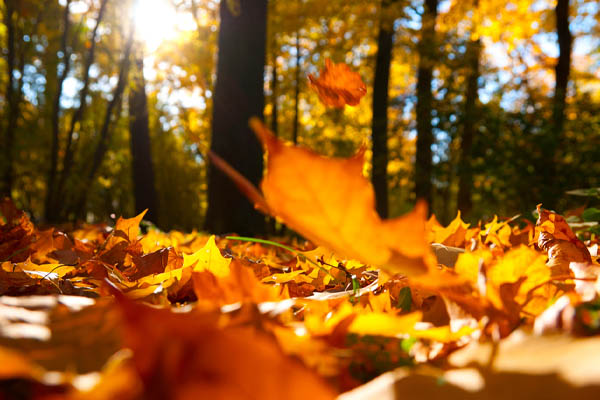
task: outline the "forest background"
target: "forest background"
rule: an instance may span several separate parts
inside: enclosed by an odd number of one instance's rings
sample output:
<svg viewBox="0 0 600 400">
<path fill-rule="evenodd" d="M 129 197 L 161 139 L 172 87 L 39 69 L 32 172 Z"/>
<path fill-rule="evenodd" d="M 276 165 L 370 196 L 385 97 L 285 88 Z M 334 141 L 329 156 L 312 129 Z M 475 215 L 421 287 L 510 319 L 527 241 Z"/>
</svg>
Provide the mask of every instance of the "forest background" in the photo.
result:
<svg viewBox="0 0 600 400">
<path fill-rule="evenodd" d="M 368 145 L 366 173 L 372 177 L 380 215 L 394 217 L 411 209 L 417 198 L 425 198 L 438 219 L 445 224 L 461 209 L 465 220 L 522 214 L 529 216 L 537 203 L 562 211 L 582 203 L 566 191 L 600 186 L 600 100 L 599 5 L 593 0 L 528 1 L 459 0 L 263 0 L 259 1 L 165 0 L 122 1 L 102 0 L 5 0 L 2 5 L 0 87 L 2 155 L 0 159 L 1 191 L 36 220 L 52 223 L 78 220 L 101 221 L 150 209 L 146 217 L 161 229 L 189 230 L 206 226 L 211 232 L 261 233 L 247 224 L 248 232 L 229 226 L 211 227 L 208 157 L 214 118 L 241 119 L 239 100 L 232 96 L 217 113 L 212 104 L 219 79 L 220 28 L 250 26 L 265 39 L 244 56 L 265 66 L 259 84 L 265 89 L 256 104 L 263 104 L 264 121 L 279 137 L 307 146 L 329 156 L 350 156 L 364 143 Z M 350 66 L 366 83 L 367 93 L 356 107 L 327 108 L 311 88 L 308 75 L 318 76 L 327 59 Z M 230 142 L 228 160 L 235 166 L 257 155 Z M 265 7 L 266 14 L 248 12 Z"/>
</svg>

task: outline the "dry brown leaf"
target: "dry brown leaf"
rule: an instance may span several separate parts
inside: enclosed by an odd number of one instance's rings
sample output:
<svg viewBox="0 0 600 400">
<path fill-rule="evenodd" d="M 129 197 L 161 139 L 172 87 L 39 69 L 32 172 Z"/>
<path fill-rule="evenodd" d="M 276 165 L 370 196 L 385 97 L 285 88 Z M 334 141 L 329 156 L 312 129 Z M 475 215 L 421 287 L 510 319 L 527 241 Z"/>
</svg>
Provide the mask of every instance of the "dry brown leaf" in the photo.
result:
<svg viewBox="0 0 600 400">
<path fill-rule="evenodd" d="M 319 78 L 309 74 L 308 77 L 311 88 L 317 92 L 322 103 L 326 105 L 338 108 L 342 108 L 346 105 L 355 106 L 359 104 L 360 100 L 366 93 L 366 86 L 358 73 L 354 72 L 344 63 L 335 64 L 330 59 L 326 59 L 325 64 L 325 68 L 321 69 Z"/>
</svg>

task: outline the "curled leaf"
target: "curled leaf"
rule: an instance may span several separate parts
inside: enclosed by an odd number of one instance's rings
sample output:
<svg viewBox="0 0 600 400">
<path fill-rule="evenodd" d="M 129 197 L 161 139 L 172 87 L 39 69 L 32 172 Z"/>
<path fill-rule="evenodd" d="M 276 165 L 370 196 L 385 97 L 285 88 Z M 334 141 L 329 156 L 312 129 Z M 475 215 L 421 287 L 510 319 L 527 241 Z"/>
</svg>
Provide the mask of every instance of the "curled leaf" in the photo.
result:
<svg viewBox="0 0 600 400">
<path fill-rule="evenodd" d="M 551 211 L 542 209 L 540 204 L 537 206 L 539 217 L 536 225 L 536 229 L 539 233 L 538 242 L 538 246 L 543 250 L 548 252 L 548 265 L 555 268 L 555 274 L 566 275 L 570 274 L 569 265 L 570 262 L 582 262 L 591 263 L 591 257 L 589 252 L 585 245 L 577 238 L 563 217 Z"/>
<path fill-rule="evenodd" d="M 347 65 L 342 63 L 338 64 L 332 63 L 331 59 L 327 59 L 325 63 L 325 68 L 320 70 L 320 76 L 317 78 L 310 73 L 308 76 L 310 87 L 317 92 L 322 103 L 330 107 L 342 108 L 346 105 L 355 106 L 359 104 L 360 100 L 366 93 L 366 86 L 358 73 L 352 71 Z"/>
</svg>

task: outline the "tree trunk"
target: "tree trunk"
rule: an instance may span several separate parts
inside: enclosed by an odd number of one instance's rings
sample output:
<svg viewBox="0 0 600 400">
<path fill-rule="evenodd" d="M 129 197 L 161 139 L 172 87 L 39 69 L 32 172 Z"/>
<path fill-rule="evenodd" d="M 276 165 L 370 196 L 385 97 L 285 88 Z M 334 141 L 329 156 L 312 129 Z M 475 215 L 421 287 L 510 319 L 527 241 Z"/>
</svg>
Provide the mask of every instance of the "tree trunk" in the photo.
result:
<svg viewBox="0 0 600 400">
<path fill-rule="evenodd" d="M 58 163 L 60 134 L 59 130 L 60 108 L 60 100 L 62 95 L 63 83 L 67 76 L 70 68 L 70 56 L 67 45 L 70 27 L 70 16 L 69 9 L 71 0 L 67 0 L 65 6 L 63 17 L 63 34 L 61 38 L 61 48 L 63 64 L 63 69 L 57 75 L 57 90 L 53 100 L 53 105 L 51 119 L 51 130 L 52 138 L 51 145 L 50 162 L 45 203 L 45 217 L 48 222 L 57 222 L 58 216 L 58 211 L 55 206 L 56 202 L 55 197 L 55 187 Z"/>
<path fill-rule="evenodd" d="M 467 83 L 464 107 L 464 120 L 461 141 L 461 154 L 458 168 L 459 182 L 458 187 L 457 208 L 460 210 L 463 217 L 468 217 L 472 209 L 472 198 L 471 198 L 473 182 L 472 165 L 472 146 L 478 122 L 478 81 L 480 74 L 480 57 L 482 49 L 481 41 L 479 39 L 468 42 L 465 56 L 468 69 L 466 83 Z"/>
<path fill-rule="evenodd" d="M 125 44 L 123 55 L 119 65 L 119 71 L 118 80 L 111 99 L 107 105 L 106 111 L 100 133 L 100 137 L 94 153 L 90 168 L 86 177 L 83 178 L 83 186 L 75 193 L 76 199 L 74 210 L 76 217 L 82 217 L 84 212 L 87 201 L 87 195 L 93 183 L 107 151 L 110 142 L 111 124 L 114 112 L 121 100 L 124 89 L 126 85 L 130 62 L 130 55 L 134 37 L 133 23 Z"/>
<path fill-rule="evenodd" d="M 417 102 L 416 106 L 417 134 L 415 176 L 415 193 L 417 199 L 424 199 L 431 207 L 432 197 L 432 154 L 431 147 L 433 143 L 433 137 L 431 116 L 433 99 L 431 90 L 436 51 L 435 28 L 437 14 L 438 0 L 424 0 L 424 11 L 422 17 L 421 36 L 418 46 L 419 60 L 417 76 Z"/>
<path fill-rule="evenodd" d="M 301 67 L 300 64 L 301 59 L 300 52 L 300 27 L 296 32 L 296 40 L 295 44 L 296 54 L 295 76 L 294 99 L 294 103 L 295 107 L 294 116 L 293 133 L 292 140 L 294 144 L 298 144 L 299 120 L 299 106 L 300 84 Z"/>
<path fill-rule="evenodd" d="M 130 136 L 130 140 L 132 159 L 132 168 L 136 215 L 147 209 L 149 209 L 144 218 L 157 224 L 157 196 L 154 183 L 154 177 L 151 153 L 151 145 L 148 114 L 147 99 L 145 89 L 145 82 L 143 74 L 143 55 L 140 54 L 135 60 L 135 69 L 133 77 L 133 84 L 129 94 Z"/>
<path fill-rule="evenodd" d="M 272 107 L 271 124 L 271 130 L 275 136 L 278 136 L 278 105 L 277 82 L 277 58 L 275 54 L 273 54 L 273 60 L 271 86 L 272 95 L 271 96 Z"/>
<path fill-rule="evenodd" d="M 5 3 L 6 8 L 4 18 L 7 31 L 7 51 L 6 55 L 7 71 L 8 76 L 5 96 L 7 104 L 5 117 L 7 121 L 3 139 L 4 155 L 4 159 L 0 165 L 2 166 L 2 184 L 0 188 L 0 198 L 5 196 L 10 197 L 13 185 L 13 156 L 14 138 L 18 113 L 18 98 L 15 92 L 14 81 L 14 73 L 16 58 L 15 17 L 17 16 L 14 0 L 7 0 Z"/>
<path fill-rule="evenodd" d="M 391 1 L 387 0 L 382 0 L 380 22 L 374 80 L 372 111 L 372 179 L 376 201 L 376 209 L 381 218 L 386 218 L 388 214 L 388 184 L 387 175 L 388 153 L 387 139 L 388 121 L 387 113 L 388 107 L 388 92 L 393 43 L 393 21 L 387 21 L 386 14 Z"/>
<path fill-rule="evenodd" d="M 270 128 L 274 135 L 278 137 L 278 115 L 279 107 L 278 109 L 277 78 L 277 57 L 274 50 L 272 58 L 271 94 L 272 111 L 271 115 Z M 275 218 L 269 216 L 266 221 L 267 227 L 267 232 L 268 236 L 273 236 L 278 235 L 283 232 L 278 231 Z M 276 50 L 276 41 L 273 45 L 273 49 Z M 282 224 L 280 227 L 283 228 Z"/>
<path fill-rule="evenodd" d="M 257 185 L 262 175 L 262 153 L 260 144 L 248 125 L 250 117 L 255 116 L 262 117 L 264 105 L 263 80 L 265 53 L 267 0 L 240 0 L 241 12 L 234 15 L 231 11 L 226 0 L 220 3 L 221 22 L 218 41 L 219 47 L 217 74 L 214 97 L 211 150 L 223 158 L 252 182 Z M 255 210 L 253 206 L 237 189 L 230 179 L 218 169 L 209 164 L 208 175 L 208 208 L 206 218 L 206 229 L 213 233 L 236 232 L 240 234 L 256 235 L 265 232 L 265 218 Z"/>
<path fill-rule="evenodd" d="M 55 191 L 53 197 L 56 203 L 62 194 L 67 180 L 68 180 L 73 164 L 73 158 L 75 151 L 74 135 L 77 125 L 82 121 L 86 106 L 86 99 L 89 91 L 90 69 L 95 59 L 96 40 L 99 26 L 102 20 L 108 0 L 102 0 L 91 36 L 90 41 L 90 47 L 85 62 L 84 68 L 83 85 L 80 91 L 79 96 L 80 105 L 72 117 L 69 130 L 66 137 L 67 139 L 65 150 L 58 177 L 58 182 L 56 189 L 48 188 Z M 54 208 L 58 208 L 58 204 L 52 204 Z"/>
<path fill-rule="evenodd" d="M 542 191 L 543 198 L 539 200 L 543 202 L 545 207 L 552 209 L 556 207 L 556 199 L 561 194 L 557 190 L 556 180 L 557 164 L 561 158 L 556 154 L 559 149 L 564 127 L 565 117 L 566 99 L 570 72 L 572 45 L 572 35 L 569 28 L 569 0 L 558 0 L 555 9 L 555 14 L 559 53 L 558 61 L 555 67 L 555 89 L 553 101 L 552 118 L 552 126 L 549 130 L 548 140 L 542 146 L 544 157 L 542 161 L 541 171 L 545 190 Z"/>
</svg>

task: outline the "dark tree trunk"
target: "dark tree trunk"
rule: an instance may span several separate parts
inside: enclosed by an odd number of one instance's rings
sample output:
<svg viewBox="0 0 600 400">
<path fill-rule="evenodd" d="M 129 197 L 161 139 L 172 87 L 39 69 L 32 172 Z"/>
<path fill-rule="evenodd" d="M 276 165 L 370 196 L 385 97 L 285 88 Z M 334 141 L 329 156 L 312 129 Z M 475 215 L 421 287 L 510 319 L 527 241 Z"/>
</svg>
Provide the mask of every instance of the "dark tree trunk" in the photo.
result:
<svg viewBox="0 0 600 400">
<path fill-rule="evenodd" d="M 557 153 L 559 149 L 564 127 L 567 90 L 569 79 L 571 62 L 572 42 L 572 35 L 569 28 L 569 0 L 558 0 L 556 6 L 555 11 L 556 27 L 558 40 L 559 54 L 558 61 L 555 67 L 555 89 L 553 101 L 552 118 L 552 123 L 547 140 L 542 146 L 544 156 L 541 165 L 541 170 L 545 190 L 542 191 L 543 198 L 539 200 L 543 202 L 545 207 L 552 209 L 556 207 L 556 200 L 560 193 L 555 189 L 559 186 L 556 185 L 557 163 L 561 160 Z"/>
<path fill-rule="evenodd" d="M 5 8 L 4 22 L 7 29 L 7 51 L 6 55 L 7 71 L 8 76 L 5 96 L 7 104 L 5 116 L 7 121 L 3 139 L 4 160 L 0 164 L 2 167 L 2 184 L 0 188 L 0 198 L 5 196 L 10 197 L 13 185 L 13 155 L 14 139 L 18 113 L 18 97 L 14 85 L 14 72 L 16 61 L 16 36 L 15 32 L 16 28 L 16 23 L 15 19 L 17 15 L 14 0 L 8 0 L 5 2 L 6 10 Z"/>
<path fill-rule="evenodd" d="M 295 104 L 294 116 L 293 133 L 292 140 L 294 144 L 298 144 L 299 122 L 299 106 L 300 84 L 301 67 L 300 64 L 301 60 L 300 49 L 300 28 L 296 32 L 296 39 L 295 43 L 296 55 L 295 75 L 294 98 L 294 106 Z"/>
<path fill-rule="evenodd" d="M 567 86 L 568 86 L 570 72 L 572 45 L 572 35 L 569 28 L 569 0 L 558 0 L 555 10 L 559 50 L 559 56 L 558 61 L 555 67 L 555 87 L 553 115 L 554 129 L 557 136 L 562 134 L 564 123 L 564 114 L 566 103 Z"/>
<path fill-rule="evenodd" d="M 480 69 L 481 41 L 479 40 L 472 40 L 467 44 L 466 55 L 467 72 L 465 101 L 464 106 L 464 120 L 461 141 L 461 154 L 458 168 L 459 182 L 458 187 L 457 207 L 461 212 L 464 217 L 468 217 L 472 209 L 472 199 L 471 197 L 473 184 L 472 163 L 472 146 L 477 126 L 479 114 L 478 109 L 478 81 L 480 74 Z"/>
<path fill-rule="evenodd" d="M 135 69 L 133 75 L 133 83 L 129 96 L 129 109 L 130 143 L 131 147 L 133 180 L 136 215 L 148 208 L 148 211 L 144 218 L 157 224 L 157 196 L 154 183 L 154 176 L 151 152 L 151 145 L 147 101 L 145 89 L 145 82 L 143 74 L 143 57 L 140 53 L 135 60 Z"/>
<path fill-rule="evenodd" d="M 70 27 L 70 16 L 69 9 L 71 0 L 67 0 L 65 6 L 63 17 L 63 34 L 61 38 L 61 47 L 63 66 L 62 70 L 57 74 L 57 89 L 53 101 L 53 105 L 51 119 L 51 132 L 52 138 L 51 142 L 50 167 L 48 175 L 47 188 L 45 203 L 45 217 L 48 222 L 57 222 L 59 215 L 57 208 L 56 210 L 55 187 L 58 163 L 60 134 L 59 130 L 60 110 L 60 100 L 62 95 L 63 83 L 67 76 L 70 68 L 70 55 L 68 51 L 68 39 Z"/>
<path fill-rule="evenodd" d="M 381 12 L 374 80 L 372 112 L 372 181 L 375 193 L 377 211 L 382 218 L 386 218 L 388 214 L 388 184 L 387 175 L 388 153 L 387 139 L 388 121 L 387 113 L 388 107 L 388 92 L 393 43 L 393 21 L 387 21 L 386 14 L 391 1 L 382 0 Z"/>
<path fill-rule="evenodd" d="M 278 108 L 277 77 L 277 58 L 274 53 L 273 58 L 271 86 L 272 93 L 271 98 L 272 105 L 271 126 L 271 131 L 278 137 Z"/>
<path fill-rule="evenodd" d="M 272 62 L 271 90 L 272 111 L 270 125 L 271 130 L 275 136 L 278 136 L 278 110 L 279 112 L 277 93 L 277 56 L 274 52 Z M 269 216 L 266 221 L 267 225 L 267 236 L 273 236 L 279 234 L 283 232 L 278 231 L 275 218 Z M 276 49 L 276 43 L 272 46 Z"/>
<path fill-rule="evenodd" d="M 133 23 L 130 32 L 125 44 L 123 55 L 119 65 L 119 72 L 117 84 L 113 92 L 112 98 L 107 105 L 106 111 L 100 133 L 99 138 L 90 167 L 87 174 L 83 179 L 83 186 L 76 191 L 75 195 L 77 199 L 74 206 L 75 216 L 81 218 L 84 213 L 87 201 L 87 195 L 91 186 L 92 186 L 109 146 L 111 134 L 111 124 L 113 115 L 118 104 L 120 104 L 123 92 L 127 82 L 127 78 L 129 70 L 131 50 L 134 37 Z"/>
<path fill-rule="evenodd" d="M 262 154 L 261 147 L 253 132 L 249 129 L 248 122 L 252 116 L 262 117 L 264 105 L 263 80 L 265 52 L 267 0 L 240 0 L 241 13 L 233 15 L 225 0 L 220 3 L 221 20 L 218 43 L 219 49 L 213 111 L 213 120 L 211 150 L 223 158 L 253 183 L 257 185 L 262 175 Z M 206 218 L 206 229 L 213 233 L 236 232 L 240 234 L 256 235 L 265 232 L 265 219 L 239 191 L 227 176 L 210 164 L 208 174 L 208 208 Z"/>
<path fill-rule="evenodd" d="M 58 174 L 58 183 L 56 188 L 48 188 L 54 191 L 53 197 L 56 203 L 61 196 L 62 196 L 65 184 L 69 178 L 70 172 L 73 166 L 73 157 L 75 153 L 76 142 L 74 142 L 74 135 L 76 128 L 81 121 L 85 111 L 86 105 L 86 99 L 89 91 L 90 69 L 95 59 L 96 40 L 99 26 L 102 21 L 106 6 L 109 0 L 102 0 L 90 39 L 90 46 L 85 61 L 84 68 L 83 85 L 80 91 L 79 96 L 80 105 L 74 114 L 71 120 L 69 130 L 66 137 L 67 140 L 60 170 Z M 53 204 L 53 208 L 57 209 L 59 204 Z"/>
<path fill-rule="evenodd" d="M 432 120 L 432 88 L 433 67 L 435 63 L 436 48 L 435 33 L 435 27 L 437 14 L 438 0 L 425 0 L 422 18 L 421 36 L 418 46 L 419 60 L 417 76 L 417 102 L 416 106 L 417 134 L 415 176 L 415 193 L 417 199 L 424 199 L 431 207 L 432 197 L 432 154 L 431 147 L 433 143 Z"/>
</svg>

